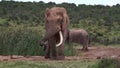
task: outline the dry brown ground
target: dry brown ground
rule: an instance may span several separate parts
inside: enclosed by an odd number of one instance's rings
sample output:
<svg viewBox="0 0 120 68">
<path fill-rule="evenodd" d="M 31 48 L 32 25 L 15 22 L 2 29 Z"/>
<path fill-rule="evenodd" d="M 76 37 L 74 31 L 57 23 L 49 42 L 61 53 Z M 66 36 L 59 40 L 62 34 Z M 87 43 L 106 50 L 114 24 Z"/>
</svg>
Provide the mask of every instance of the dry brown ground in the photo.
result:
<svg viewBox="0 0 120 68">
<path fill-rule="evenodd" d="M 120 57 L 120 48 L 112 47 L 89 47 L 89 51 L 87 52 L 83 52 L 78 49 L 78 51 L 77 49 L 78 55 L 76 56 L 67 56 L 66 55 L 65 60 L 73 60 L 88 59 L 96 59 L 109 58 L 113 58 Z M 30 57 L 16 56 L 14 54 L 13 58 L 14 56 L 14 59 L 10 59 L 10 56 L 0 56 L 0 60 L 3 61 L 26 61 L 24 60 L 33 61 L 49 61 L 49 59 L 44 59 L 44 57 L 42 56 L 30 56 Z"/>
</svg>

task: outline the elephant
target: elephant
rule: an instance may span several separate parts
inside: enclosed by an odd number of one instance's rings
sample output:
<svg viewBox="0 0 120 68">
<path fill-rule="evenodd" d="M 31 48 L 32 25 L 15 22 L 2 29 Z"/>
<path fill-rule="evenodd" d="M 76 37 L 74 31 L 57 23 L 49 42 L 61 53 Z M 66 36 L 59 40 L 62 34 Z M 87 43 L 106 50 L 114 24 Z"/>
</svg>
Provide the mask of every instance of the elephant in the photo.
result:
<svg viewBox="0 0 120 68">
<path fill-rule="evenodd" d="M 53 7 L 51 8 L 46 8 L 45 13 L 45 31 L 46 31 L 44 36 L 40 41 L 40 45 L 46 47 L 45 52 L 45 58 L 48 59 L 59 59 L 61 60 L 65 58 L 63 51 L 64 49 L 64 44 L 68 34 L 69 20 L 69 19 L 66 9 L 62 7 Z M 56 48 L 56 47 L 58 47 L 57 51 Z M 47 44 L 47 48 L 46 46 Z"/>
<path fill-rule="evenodd" d="M 82 29 L 72 29 L 68 31 L 70 32 L 69 33 L 68 40 L 67 38 L 68 43 L 73 43 L 71 42 L 82 44 L 83 46 L 82 50 L 84 51 L 88 51 L 88 41 L 89 43 L 88 32 L 86 30 Z"/>
</svg>

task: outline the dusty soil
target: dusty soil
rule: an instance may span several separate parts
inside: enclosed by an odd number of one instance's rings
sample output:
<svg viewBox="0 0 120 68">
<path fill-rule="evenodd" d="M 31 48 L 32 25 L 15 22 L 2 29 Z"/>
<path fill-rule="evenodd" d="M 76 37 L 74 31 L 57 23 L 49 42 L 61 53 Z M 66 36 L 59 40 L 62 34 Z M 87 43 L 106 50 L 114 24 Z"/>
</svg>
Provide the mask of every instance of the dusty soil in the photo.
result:
<svg viewBox="0 0 120 68">
<path fill-rule="evenodd" d="M 112 47 L 92 47 L 88 48 L 91 49 L 87 52 L 83 53 L 83 57 L 94 58 L 95 59 L 108 58 L 115 58 L 120 57 L 120 48 Z"/>
<path fill-rule="evenodd" d="M 110 58 L 120 58 L 120 48 L 110 47 L 89 47 L 89 51 L 88 52 L 84 52 L 79 49 L 77 49 L 77 51 L 78 55 L 74 56 L 67 56 L 66 55 L 65 60 L 73 60 L 88 59 L 95 59 Z M 19 56 L 14 55 L 12 60 L 10 57 L 11 56 L 0 56 L 0 60 L 3 61 L 26 61 L 24 60 L 33 61 L 49 61 L 49 59 L 44 59 L 44 56 L 31 56 L 27 57 Z"/>
</svg>

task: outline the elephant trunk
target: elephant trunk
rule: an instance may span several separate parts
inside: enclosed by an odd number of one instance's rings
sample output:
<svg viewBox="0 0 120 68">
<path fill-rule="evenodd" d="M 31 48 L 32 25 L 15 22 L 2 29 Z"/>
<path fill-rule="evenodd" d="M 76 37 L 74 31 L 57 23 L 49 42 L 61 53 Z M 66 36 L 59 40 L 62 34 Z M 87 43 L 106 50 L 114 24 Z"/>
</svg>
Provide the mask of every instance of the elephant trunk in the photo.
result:
<svg viewBox="0 0 120 68">
<path fill-rule="evenodd" d="M 40 44 L 41 46 L 46 45 L 48 44 L 44 43 L 49 40 L 47 39 L 49 39 L 53 36 L 58 32 L 61 30 L 59 29 L 49 29 L 48 31 L 47 29 L 45 36 L 41 39 Z"/>
<path fill-rule="evenodd" d="M 63 36 L 61 31 L 59 31 L 60 39 L 60 41 L 57 45 L 56 43 L 56 47 L 60 46 L 63 42 Z"/>
</svg>

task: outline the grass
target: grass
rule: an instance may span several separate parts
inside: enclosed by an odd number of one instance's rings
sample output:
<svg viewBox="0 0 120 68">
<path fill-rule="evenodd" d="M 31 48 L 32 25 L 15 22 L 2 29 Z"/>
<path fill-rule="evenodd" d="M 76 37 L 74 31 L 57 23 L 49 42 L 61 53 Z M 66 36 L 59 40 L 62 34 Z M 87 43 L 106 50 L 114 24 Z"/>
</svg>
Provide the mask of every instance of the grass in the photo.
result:
<svg viewBox="0 0 120 68">
<path fill-rule="evenodd" d="M 9 28 L 4 27 L 0 27 L 0 55 L 24 55 L 24 56 L 28 55 L 37 56 L 35 55 L 39 56 L 43 56 L 44 54 L 43 47 L 41 47 L 39 46 L 39 42 L 41 39 L 42 38 L 43 38 L 45 31 L 43 26 L 33 27 L 18 26 L 16 27 L 7 27 Z M 66 56 L 71 56 L 75 55 L 75 49 L 73 48 L 70 49 L 68 45 L 66 46 L 65 47 L 64 52 Z"/>
<path fill-rule="evenodd" d="M 79 60 L 75 61 L 77 60 L 74 60 L 70 61 L 0 61 L 0 68 L 86 68 L 91 65 L 95 64 L 95 62 L 91 61 L 83 61 L 85 60 L 79 61 L 81 60 L 77 61 Z"/>
<path fill-rule="evenodd" d="M 93 61 L 85 60 L 80 59 L 82 60 L 69 60 L 71 61 L 66 60 L 62 61 L 64 60 L 58 61 L 54 60 L 40 61 L 0 61 L 0 68 L 120 68 L 120 64 L 119 66 L 120 62 L 120 60 L 118 59 L 112 59 L 106 58 L 108 59 L 96 60 Z"/>
<path fill-rule="evenodd" d="M 112 44 L 107 47 L 113 47 L 120 48 L 120 44 Z"/>
</svg>

